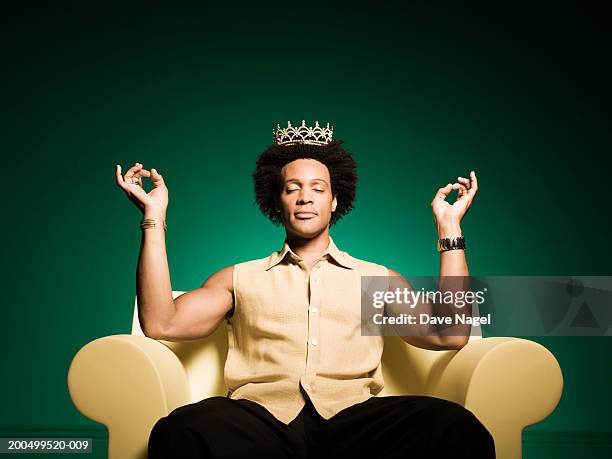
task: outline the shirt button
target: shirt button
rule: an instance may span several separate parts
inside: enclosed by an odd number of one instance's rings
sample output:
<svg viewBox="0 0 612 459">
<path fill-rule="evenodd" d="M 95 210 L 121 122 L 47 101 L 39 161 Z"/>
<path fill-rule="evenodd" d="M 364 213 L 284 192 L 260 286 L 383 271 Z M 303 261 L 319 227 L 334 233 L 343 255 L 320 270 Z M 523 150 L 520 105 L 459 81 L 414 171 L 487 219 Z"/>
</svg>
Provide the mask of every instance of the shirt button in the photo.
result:
<svg viewBox="0 0 612 459">
<path fill-rule="evenodd" d="M 312 313 L 315 314 L 316 314 L 318 310 L 317 307 L 312 307 L 311 310 Z"/>
<path fill-rule="evenodd" d="M 311 339 L 311 343 L 313 346 L 317 346 L 318 342 L 317 339 Z"/>
<path fill-rule="evenodd" d="M 311 386 L 308 384 L 303 384 L 304 389 L 306 390 L 310 390 Z"/>
<path fill-rule="evenodd" d="M 304 281 L 305 284 L 308 284 L 309 280 L 308 278 L 305 278 Z"/>
</svg>

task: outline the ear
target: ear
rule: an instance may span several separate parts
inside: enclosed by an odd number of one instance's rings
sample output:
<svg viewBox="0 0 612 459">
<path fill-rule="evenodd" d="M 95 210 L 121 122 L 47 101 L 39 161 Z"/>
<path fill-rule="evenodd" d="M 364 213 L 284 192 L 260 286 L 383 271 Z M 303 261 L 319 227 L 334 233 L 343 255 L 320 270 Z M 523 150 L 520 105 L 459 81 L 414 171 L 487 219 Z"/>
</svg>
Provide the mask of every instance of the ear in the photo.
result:
<svg viewBox="0 0 612 459">
<path fill-rule="evenodd" d="M 335 195 L 332 201 L 332 211 L 333 213 L 336 209 L 337 205 L 337 199 Z"/>
</svg>

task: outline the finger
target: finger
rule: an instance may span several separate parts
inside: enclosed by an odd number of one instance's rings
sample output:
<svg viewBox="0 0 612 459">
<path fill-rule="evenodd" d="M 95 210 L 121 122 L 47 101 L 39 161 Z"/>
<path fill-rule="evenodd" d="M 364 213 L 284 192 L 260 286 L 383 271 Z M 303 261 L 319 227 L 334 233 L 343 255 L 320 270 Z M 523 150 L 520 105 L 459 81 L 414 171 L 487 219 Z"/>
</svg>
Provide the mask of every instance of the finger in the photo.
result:
<svg viewBox="0 0 612 459">
<path fill-rule="evenodd" d="M 439 188 L 434 198 L 434 200 L 439 199 L 445 200 L 448 195 L 452 190 L 454 186 L 450 183 L 445 186 L 446 187 Z"/>
<path fill-rule="evenodd" d="M 147 199 L 147 194 L 142 185 L 138 183 L 127 183 L 125 190 L 128 198 L 137 204 L 142 203 Z"/>
<path fill-rule="evenodd" d="M 474 171 L 471 171 L 470 174 L 471 181 L 470 185 L 470 193 L 475 195 L 478 189 L 478 184 L 476 175 Z"/>
<path fill-rule="evenodd" d="M 126 190 L 126 184 L 121 173 L 121 167 L 118 163 L 116 166 L 115 172 L 116 180 L 117 185 L 124 190 Z"/>
<path fill-rule="evenodd" d="M 469 191 L 466 186 L 465 186 L 461 184 L 457 184 L 460 186 L 457 188 L 459 192 L 458 198 L 462 198 L 468 195 Z"/>
<path fill-rule="evenodd" d="M 116 179 L 117 183 L 126 193 L 127 198 L 133 202 L 137 204 L 141 203 L 144 197 L 146 197 L 146 193 L 142 187 L 136 184 L 126 182 L 122 176 L 121 171 L 121 166 L 117 164 L 116 167 Z"/>
<path fill-rule="evenodd" d="M 165 187 L 165 183 L 162 175 L 158 173 L 156 169 L 152 168 L 151 170 L 151 174 L 150 176 L 152 180 L 155 187 Z"/>
<path fill-rule="evenodd" d="M 135 171 L 133 175 L 129 178 L 129 183 L 141 187 L 143 186 L 142 179 L 142 177 L 149 177 L 151 172 L 143 168 L 142 164 L 138 163 L 140 164 L 140 168 Z"/>
<path fill-rule="evenodd" d="M 131 181 L 130 180 L 139 169 L 143 167 L 142 164 L 138 163 L 134 163 L 136 164 L 129 169 L 128 170 L 125 175 L 125 181 L 129 183 Z"/>
<path fill-rule="evenodd" d="M 151 172 L 143 168 L 142 168 L 138 170 L 137 170 L 132 178 L 133 181 L 139 181 L 136 184 L 142 185 L 141 177 L 149 177 Z"/>
<path fill-rule="evenodd" d="M 135 180 L 133 174 L 127 173 L 126 174 L 124 179 L 121 173 L 121 166 L 116 164 L 116 182 L 123 190 L 127 192 L 131 189 L 130 185 L 136 184 L 132 181 Z M 133 166 L 130 170 L 134 169 L 137 166 Z"/>
<path fill-rule="evenodd" d="M 458 182 L 465 186 L 468 190 L 469 190 L 471 186 L 470 181 L 469 179 L 462 177 L 458 177 Z"/>
</svg>

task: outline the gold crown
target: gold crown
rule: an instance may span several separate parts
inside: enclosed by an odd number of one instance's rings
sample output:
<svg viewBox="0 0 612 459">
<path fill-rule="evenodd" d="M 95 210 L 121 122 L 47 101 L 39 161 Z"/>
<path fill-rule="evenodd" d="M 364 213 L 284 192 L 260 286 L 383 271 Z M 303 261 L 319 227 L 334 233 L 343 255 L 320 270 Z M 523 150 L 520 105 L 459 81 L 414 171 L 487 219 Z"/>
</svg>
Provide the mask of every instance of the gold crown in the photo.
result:
<svg viewBox="0 0 612 459">
<path fill-rule="evenodd" d="M 317 120 L 315 123 L 315 127 L 307 127 L 303 119 L 300 127 L 292 127 L 290 121 L 288 121 L 288 127 L 283 129 L 277 123 L 277 129 L 273 130 L 273 135 L 275 140 L 278 145 L 289 145 L 299 143 L 318 145 L 326 145 L 332 141 L 333 129 L 333 125 L 330 129 L 330 125 L 328 122 L 326 128 L 321 128 Z"/>
</svg>

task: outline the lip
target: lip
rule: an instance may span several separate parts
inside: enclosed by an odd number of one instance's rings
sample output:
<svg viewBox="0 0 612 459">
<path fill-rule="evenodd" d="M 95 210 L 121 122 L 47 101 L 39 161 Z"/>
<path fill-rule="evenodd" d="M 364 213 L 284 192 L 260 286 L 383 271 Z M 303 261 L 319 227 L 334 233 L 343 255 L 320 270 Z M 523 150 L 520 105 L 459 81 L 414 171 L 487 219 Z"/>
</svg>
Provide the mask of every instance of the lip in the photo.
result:
<svg viewBox="0 0 612 459">
<path fill-rule="evenodd" d="M 309 217 L 316 216 L 317 214 L 313 212 L 305 211 L 299 211 L 295 213 L 295 216 Z"/>
</svg>

